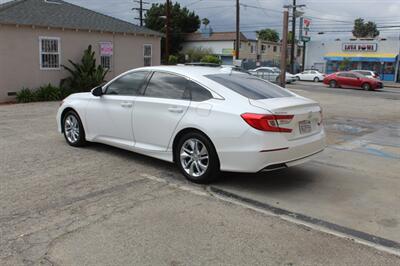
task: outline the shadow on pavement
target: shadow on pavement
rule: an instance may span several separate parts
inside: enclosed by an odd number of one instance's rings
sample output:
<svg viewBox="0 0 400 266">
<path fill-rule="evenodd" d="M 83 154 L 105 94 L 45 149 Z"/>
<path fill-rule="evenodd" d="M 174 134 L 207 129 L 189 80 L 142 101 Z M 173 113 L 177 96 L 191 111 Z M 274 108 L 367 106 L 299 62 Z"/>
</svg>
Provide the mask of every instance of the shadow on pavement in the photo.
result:
<svg viewBox="0 0 400 266">
<path fill-rule="evenodd" d="M 278 193 L 284 191 L 303 189 L 318 181 L 318 173 L 307 169 L 296 167 L 286 169 L 252 174 L 250 173 L 223 173 L 220 179 L 215 182 L 214 185 L 218 186 L 241 187 L 246 190 L 250 190 L 259 193 Z"/>
</svg>

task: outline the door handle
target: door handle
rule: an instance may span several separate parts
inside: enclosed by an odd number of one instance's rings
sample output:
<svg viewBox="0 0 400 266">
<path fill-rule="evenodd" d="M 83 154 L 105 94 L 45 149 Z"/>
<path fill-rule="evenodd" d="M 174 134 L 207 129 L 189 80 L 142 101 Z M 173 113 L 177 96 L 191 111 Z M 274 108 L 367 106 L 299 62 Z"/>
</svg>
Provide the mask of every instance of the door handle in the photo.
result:
<svg viewBox="0 0 400 266">
<path fill-rule="evenodd" d="M 169 112 L 176 113 L 182 113 L 183 111 L 183 109 L 179 107 L 169 107 L 168 110 Z"/>
<path fill-rule="evenodd" d="M 133 103 L 128 102 L 125 102 L 121 103 L 121 106 L 127 108 L 131 108 L 133 105 Z"/>
</svg>

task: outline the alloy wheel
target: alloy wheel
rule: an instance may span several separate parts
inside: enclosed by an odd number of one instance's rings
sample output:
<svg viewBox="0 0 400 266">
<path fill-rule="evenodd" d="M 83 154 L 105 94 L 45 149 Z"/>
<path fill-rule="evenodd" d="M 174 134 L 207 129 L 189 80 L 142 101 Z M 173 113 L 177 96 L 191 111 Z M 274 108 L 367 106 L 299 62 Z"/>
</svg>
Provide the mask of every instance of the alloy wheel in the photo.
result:
<svg viewBox="0 0 400 266">
<path fill-rule="evenodd" d="M 67 140 L 71 143 L 76 143 L 78 140 L 79 142 L 80 132 L 79 123 L 77 118 L 74 115 L 70 114 L 65 119 L 64 125 L 64 129 Z"/>
<path fill-rule="evenodd" d="M 180 152 L 180 160 L 182 167 L 186 173 L 193 177 L 197 177 L 201 176 L 206 172 L 209 165 L 209 154 L 206 147 L 202 141 L 192 138 L 185 141 L 182 146 Z"/>
</svg>

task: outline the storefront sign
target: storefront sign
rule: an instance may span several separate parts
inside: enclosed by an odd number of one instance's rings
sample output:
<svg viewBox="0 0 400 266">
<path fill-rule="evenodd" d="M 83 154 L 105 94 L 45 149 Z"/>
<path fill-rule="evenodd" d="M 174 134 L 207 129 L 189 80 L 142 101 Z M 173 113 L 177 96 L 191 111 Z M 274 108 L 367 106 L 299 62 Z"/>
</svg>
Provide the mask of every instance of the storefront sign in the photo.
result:
<svg viewBox="0 0 400 266">
<path fill-rule="evenodd" d="M 343 51 L 352 52 L 352 51 L 357 52 L 376 52 L 377 50 L 377 44 L 375 43 L 345 43 L 343 44 L 342 45 L 342 49 Z"/>
<path fill-rule="evenodd" d="M 111 42 L 104 42 L 100 43 L 100 55 L 103 56 L 109 56 L 113 55 L 113 43 Z"/>
<path fill-rule="evenodd" d="M 234 49 L 230 48 L 222 48 L 222 55 L 227 55 L 231 56 L 234 55 Z"/>
</svg>

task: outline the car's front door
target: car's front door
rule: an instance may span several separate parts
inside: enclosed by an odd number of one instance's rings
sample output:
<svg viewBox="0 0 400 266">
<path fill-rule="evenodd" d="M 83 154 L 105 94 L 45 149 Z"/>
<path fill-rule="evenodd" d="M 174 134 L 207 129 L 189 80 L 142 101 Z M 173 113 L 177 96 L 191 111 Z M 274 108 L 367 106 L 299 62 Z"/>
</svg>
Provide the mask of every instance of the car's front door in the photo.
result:
<svg viewBox="0 0 400 266">
<path fill-rule="evenodd" d="M 137 95 L 142 94 L 147 76 L 150 72 L 144 71 L 138 72 L 130 72 L 112 82 L 104 88 L 104 94 L 100 97 L 93 98 L 88 104 L 86 114 L 86 133 L 89 138 L 99 142 L 125 147 L 133 147 L 135 141 L 132 128 L 132 122 L 134 103 Z"/>
<path fill-rule="evenodd" d="M 309 80 L 310 76 L 309 78 L 310 72 L 311 71 L 305 71 L 300 74 L 300 79 L 303 80 Z"/>
<path fill-rule="evenodd" d="M 136 142 L 135 147 L 137 148 L 155 151 L 166 151 L 170 140 L 179 122 L 186 112 L 190 103 L 190 95 L 187 89 L 187 84 L 188 80 L 184 77 L 164 72 L 155 71 L 153 74 L 145 90 L 144 96 L 136 98 L 133 119 L 133 130 Z"/>
</svg>

